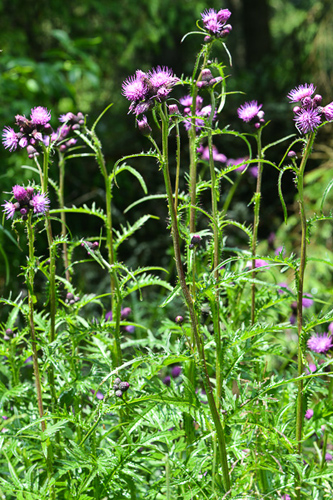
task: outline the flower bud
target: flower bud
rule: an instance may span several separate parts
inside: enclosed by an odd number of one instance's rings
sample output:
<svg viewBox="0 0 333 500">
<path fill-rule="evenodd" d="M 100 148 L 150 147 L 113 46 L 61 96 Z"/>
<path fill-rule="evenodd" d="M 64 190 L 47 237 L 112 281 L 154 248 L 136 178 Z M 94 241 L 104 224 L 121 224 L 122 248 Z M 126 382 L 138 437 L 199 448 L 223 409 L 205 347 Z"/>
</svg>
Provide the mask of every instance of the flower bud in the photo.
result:
<svg viewBox="0 0 333 500">
<path fill-rule="evenodd" d="M 292 150 L 290 150 L 287 155 L 289 158 L 293 158 L 296 157 L 296 152 Z"/>
<path fill-rule="evenodd" d="M 123 393 L 127 391 L 130 386 L 131 385 L 127 382 L 123 381 L 124 382 L 120 382 L 119 387 L 119 388 Z"/>
<path fill-rule="evenodd" d="M 123 394 L 121 390 L 116 390 L 115 394 L 117 397 L 122 398 Z"/>
<path fill-rule="evenodd" d="M 195 248 L 193 247 L 199 245 L 199 242 L 200 244 L 202 238 L 201 237 L 200 235 L 193 235 L 191 241 L 190 245 L 189 246 L 190 250 L 191 249 Z"/>
<path fill-rule="evenodd" d="M 74 296 L 70 291 L 69 293 L 67 293 L 66 298 L 67 300 L 71 300 L 75 297 Z"/>
<path fill-rule="evenodd" d="M 121 384 L 121 380 L 119 377 L 115 379 L 114 382 L 115 385 L 119 386 L 120 382 Z"/>
<path fill-rule="evenodd" d="M 184 320 L 184 318 L 180 315 L 175 318 L 175 322 L 178 324 L 182 324 Z"/>
<path fill-rule="evenodd" d="M 152 130 L 145 115 L 143 115 L 141 120 L 137 119 L 138 128 L 143 135 L 148 136 L 151 134 Z"/>
<path fill-rule="evenodd" d="M 169 113 L 172 114 L 180 114 L 179 109 L 177 105 L 178 104 L 172 104 L 168 106 L 169 110 Z"/>
</svg>

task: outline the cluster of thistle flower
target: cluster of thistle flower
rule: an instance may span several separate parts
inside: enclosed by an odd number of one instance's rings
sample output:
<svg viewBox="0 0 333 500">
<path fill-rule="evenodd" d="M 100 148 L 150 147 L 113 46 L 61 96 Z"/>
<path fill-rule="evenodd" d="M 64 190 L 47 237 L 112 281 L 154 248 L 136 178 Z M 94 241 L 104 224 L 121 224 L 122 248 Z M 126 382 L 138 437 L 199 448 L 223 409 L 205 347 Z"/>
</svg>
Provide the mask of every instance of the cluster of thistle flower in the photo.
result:
<svg viewBox="0 0 333 500">
<path fill-rule="evenodd" d="M 6 215 L 6 219 L 10 219 L 13 218 L 15 213 L 19 212 L 23 220 L 27 220 L 29 210 L 33 210 L 34 214 L 40 214 L 44 215 L 48 209 L 50 202 L 48 198 L 45 193 L 35 192 L 35 188 L 31 186 L 24 188 L 23 186 L 15 185 L 12 190 L 13 195 L 16 201 L 15 202 L 7 201 L 2 205 L 4 208 L 3 210 Z"/>
<path fill-rule="evenodd" d="M 313 132 L 322 122 L 323 116 L 326 121 L 333 121 L 333 101 L 324 107 L 320 106 L 322 100 L 322 96 L 318 94 L 313 95 L 315 92 L 316 88 L 312 83 L 310 84 L 305 83 L 304 85 L 300 85 L 290 91 L 287 97 L 291 103 L 298 103 L 293 109 L 294 115 L 295 113 L 294 119 L 296 127 L 300 133 L 305 134 L 309 132 Z"/>
<path fill-rule="evenodd" d="M 120 398 L 121 398 L 126 391 L 127 391 L 130 386 L 130 384 L 129 383 L 125 381 L 121 381 L 121 379 L 120 378 L 116 378 L 114 381 L 113 390 L 115 391 L 115 395 Z"/>
<path fill-rule="evenodd" d="M 17 147 L 26 148 L 29 158 L 32 158 L 39 155 L 39 151 L 43 145 L 47 146 L 51 143 L 55 146 L 59 147 L 61 151 L 65 151 L 69 147 L 75 145 L 77 139 L 68 137 L 71 131 L 79 129 L 84 123 L 84 117 L 81 112 L 76 115 L 69 113 L 60 116 L 59 121 L 64 124 L 54 131 L 49 123 L 51 119 L 51 112 L 44 107 L 40 106 L 31 109 L 30 119 L 20 115 L 16 115 L 15 119 L 15 123 L 19 128 L 18 133 L 11 127 L 5 126 L 2 134 L 4 147 L 13 152 Z"/>
<path fill-rule="evenodd" d="M 92 243 L 93 242 L 85 241 L 81 243 L 81 246 L 86 248 L 87 245 L 89 249 L 94 252 L 99 247 L 99 243 L 97 241 Z M 90 252 L 88 251 L 87 250 L 87 254 L 90 255 Z"/>
<path fill-rule="evenodd" d="M 222 9 L 216 12 L 213 8 L 206 10 L 201 14 L 204 28 L 210 33 L 205 36 L 204 41 L 208 43 L 217 38 L 226 38 L 232 30 L 232 26 L 230 24 L 226 24 L 232 13 L 227 9 Z"/>
</svg>

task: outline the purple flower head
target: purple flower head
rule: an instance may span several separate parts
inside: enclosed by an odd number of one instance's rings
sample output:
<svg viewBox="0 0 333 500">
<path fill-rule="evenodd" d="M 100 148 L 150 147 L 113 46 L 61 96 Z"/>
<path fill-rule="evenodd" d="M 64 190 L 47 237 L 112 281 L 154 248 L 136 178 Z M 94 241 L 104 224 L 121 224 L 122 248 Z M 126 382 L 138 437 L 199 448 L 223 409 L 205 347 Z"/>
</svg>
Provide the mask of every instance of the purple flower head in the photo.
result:
<svg viewBox="0 0 333 500">
<path fill-rule="evenodd" d="M 11 127 L 6 126 L 3 131 L 2 135 L 3 139 L 2 141 L 5 148 L 10 150 L 9 151 L 11 152 L 15 150 L 16 150 L 19 141 L 19 137 Z"/>
<path fill-rule="evenodd" d="M 247 102 L 239 107 L 237 110 L 238 116 L 240 119 L 247 123 L 257 116 L 259 112 L 262 107 L 262 104 L 258 105 L 258 102 L 253 100 L 254 101 L 248 102 Z"/>
<path fill-rule="evenodd" d="M 179 315 L 177 316 L 176 316 L 175 320 L 176 324 L 180 324 L 180 325 L 184 322 L 184 318 L 180 315 Z"/>
<path fill-rule="evenodd" d="M 92 388 L 90 392 L 93 394 L 97 393 L 96 394 L 96 398 L 99 400 L 100 400 L 104 399 L 104 395 L 99 391 L 95 392 Z"/>
<path fill-rule="evenodd" d="M 306 294 L 304 297 L 303 295 L 302 304 L 304 308 L 308 308 L 312 306 L 314 302 L 311 296 L 312 295 Z"/>
<path fill-rule="evenodd" d="M 330 453 L 326 452 L 325 457 L 325 461 L 329 462 L 333 460 L 333 457 Z"/>
<path fill-rule="evenodd" d="M 220 9 L 217 13 L 217 18 L 219 22 L 224 23 L 230 18 L 231 14 L 231 12 L 227 9 Z"/>
<path fill-rule="evenodd" d="M 16 200 L 20 202 L 20 201 L 24 201 L 27 200 L 28 196 L 28 194 L 26 190 L 23 186 L 15 185 L 12 189 L 13 194 Z"/>
<path fill-rule="evenodd" d="M 171 375 L 174 379 L 175 378 L 179 377 L 182 371 L 182 370 L 181 366 L 177 365 L 178 366 L 174 366 L 171 371 Z"/>
<path fill-rule="evenodd" d="M 296 316 L 293 314 L 292 313 L 289 319 L 291 325 L 294 325 L 296 322 Z"/>
<path fill-rule="evenodd" d="M 289 101 L 294 103 L 302 101 L 304 98 L 312 96 L 316 89 L 316 88 L 312 83 L 308 85 L 306 82 L 304 85 L 300 85 L 294 89 L 292 89 L 286 97 L 290 100 Z"/>
<path fill-rule="evenodd" d="M 65 123 L 69 121 L 73 120 L 74 116 L 75 116 L 72 112 L 68 112 L 68 113 L 61 115 L 60 114 L 59 120 L 61 123 Z"/>
<path fill-rule="evenodd" d="M 7 201 L 2 206 L 4 207 L 3 212 L 5 213 L 6 217 L 7 220 L 13 218 L 16 210 L 16 206 L 14 203 Z"/>
<path fill-rule="evenodd" d="M 133 102 L 142 100 L 146 97 L 148 89 L 147 87 L 146 80 L 147 75 L 142 72 L 138 70 L 134 76 L 130 76 L 123 82 L 122 87 L 122 93 L 128 100 Z"/>
<path fill-rule="evenodd" d="M 135 326 L 133 325 L 127 325 L 125 326 L 124 327 L 124 331 L 129 332 L 127 333 L 133 334 L 135 331 Z"/>
<path fill-rule="evenodd" d="M 218 152 L 217 148 L 213 145 L 212 151 L 213 155 L 213 160 L 221 163 L 225 163 L 227 160 L 226 156 L 223 154 Z M 208 146 L 199 151 L 198 149 L 198 152 L 201 152 L 201 158 L 208 161 L 209 159 L 209 148 Z"/>
<path fill-rule="evenodd" d="M 163 87 L 167 89 L 171 88 L 178 80 L 174 75 L 172 70 L 166 67 L 157 66 L 157 68 L 152 69 L 148 74 L 149 82 L 155 92 Z"/>
<path fill-rule="evenodd" d="M 322 111 L 324 115 L 326 120 L 328 121 L 332 121 L 333 119 L 333 102 L 331 102 L 331 103 L 325 106 L 322 110 Z"/>
<path fill-rule="evenodd" d="M 170 386 L 171 381 L 171 377 L 170 376 L 166 376 L 163 380 L 163 384 L 168 385 L 166 386 Z"/>
<path fill-rule="evenodd" d="M 307 133 L 315 130 L 321 123 L 321 119 L 320 112 L 318 108 L 313 109 L 309 108 L 310 109 L 302 109 L 296 114 L 294 119 L 295 121 L 296 127 L 300 133 L 306 134 Z"/>
<path fill-rule="evenodd" d="M 31 121 L 34 125 L 41 125 L 45 126 L 50 121 L 51 117 L 51 112 L 47 110 L 47 108 L 40 106 L 39 106 L 32 109 L 30 117 Z"/>
<path fill-rule="evenodd" d="M 143 135 L 148 136 L 151 134 L 152 130 L 145 115 L 144 116 L 143 114 L 141 119 L 137 119 L 137 122 L 138 128 Z"/>
<path fill-rule="evenodd" d="M 305 414 L 305 418 L 308 420 L 309 420 L 313 417 L 314 413 L 313 409 L 308 409 Z"/>
<path fill-rule="evenodd" d="M 289 494 L 286 494 L 282 496 L 281 499 L 282 500 L 291 500 L 291 498 Z"/>
<path fill-rule="evenodd" d="M 329 332 L 332 334 L 333 334 L 333 322 L 331 322 L 328 327 Z"/>
<path fill-rule="evenodd" d="M 307 374 L 309 374 L 315 372 L 317 369 L 316 365 L 313 363 L 309 363 L 309 365 L 308 370 L 306 367 L 306 370 L 305 370 Z"/>
<path fill-rule="evenodd" d="M 284 246 L 280 246 L 276 248 L 275 252 L 274 252 L 276 256 L 279 256 L 282 252 L 282 256 L 285 256 L 285 251 Z"/>
<path fill-rule="evenodd" d="M 126 307 L 122 309 L 121 310 L 121 318 L 122 320 L 127 318 L 131 313 L 132 312 L 130 307 Z"/>
<path fill-rule="evenodd" d="M 285 283 L 281 283 L 279 284 L 280 288 L 278 291 L 278 293 L 282 294 L 283 293 L 287 290 L 290 290 L 289 286 Z"/>
<path fill-rule="evenodd" d="M 35 195 L 34 195 L 30 201 L 30 204 L 35 214 L 45 214 L 49 207 L 50 201 L 45 193 L 39 193 Z"/>
<path fill-rule="evenodd" d="M 308 348 L 312 351 L 314 352 L 321 353 L 325 353 L 333 346 L 332 337 L 326 333 L 322 334 L 315 334 L 311 336 L 307 343 Z"/>
<path fill-rule="evenodd" d="M 254 166 L 249 168 L 249 171 L 252 176 L 252 177 L 257 178 L 258 176 L 259 169 L 258 166 Z"/>
<path fill-rule="evenodd" d="M 269 266 L 269 263 L 266 261 L 262 259 L 255 259 L 255 268 L 259 268 Z M 252 267 L 252 261 L 248 261 L 246 265 L 246 267 Z"/>
<path fill-rule="evenodd" d="M 105 321 L 112 321 L 113 317 L 112 311 L 110 311 L 106 313 L 105 317 Z"/>
</svg>

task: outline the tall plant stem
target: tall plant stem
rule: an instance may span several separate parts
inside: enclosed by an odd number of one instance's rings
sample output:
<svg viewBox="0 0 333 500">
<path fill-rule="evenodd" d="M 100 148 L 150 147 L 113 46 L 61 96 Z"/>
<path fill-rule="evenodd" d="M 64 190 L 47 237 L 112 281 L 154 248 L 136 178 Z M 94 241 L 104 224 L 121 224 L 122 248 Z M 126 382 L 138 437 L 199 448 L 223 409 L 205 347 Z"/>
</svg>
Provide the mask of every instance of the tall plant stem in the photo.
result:
<svg viewBox="0 0 333 500">
<path fill-rule="evenodd" d="M 34 268 L 35 264 L 34 247 L 34 231 L 31 222 L 31 212 L 29 212 L 27 224 L 29 249 L 28 278 L 28 296 L 29 318 L 29 323 L 31 336 L 33 356 L 33 364 L 37 396 L 39 415 L 42 419 L 44 415 L 41 383 L 38 362 L 38 358 L 36 338 L 34 323 Z M 44 419 L 41 423 L 41 428 L 44 433 L 46 427 Z"/>
<path fill-rule="evenodd" d="M 59 184 L 58 197 L 60 208 L 63 209 L 64 207 L 64 189 L 65 167 L 65 158 L 63 154 L 59 151 Z M 70 273 L 69 267 L 68 248 L 66 240 L 62 245 L 63 262 L 64 262 L 66 280 L 69 282 L 71 278 Z M 66 214 L 62 210 L 61 214 L 61 234 L 64 239 L 67 235 L 66 220 Z"/>
<path fill-rule="evenodd" d="M 218 267 L 220 260 L 220 243 L 221 237 L 219 229 L 219 224 L 218 201 L 219 196 L 218 187 L 216 179 L 215 168 L 213 154 L 213 142 L 212 138 L 211 127 L 215 110 L 215 98 L 213 89 L 210 93 L 211 97 L 211 113 L 209 119 L 209 123 L 210 127 L 208 131 L 209 164 L 211 181 L 211 196 L 213 227 L 213 239 L 214 243 L 213 248 L 213 263 L 215 287 L 215 299 L 213 315 L 214 321 L 214 331 L 216 343 L 216 401 L 217 409 L 220 410 L 222 389 L 221 380 L 221 338 L 219 314 L 220 303 L 219 296 L 219 271 Z"/>
<path fill-rule="evenodd" d="M 260 214 L 261 188 L 262 174 L 262 170 L 263 166 L 261 161 L 262 159 L 261 136 L 261 128 L 260 128 L 256 137 L 257 141 L 258 170 L 258 174 L 256 187 L 256 191 L 254 197 L 254 221 L 253 225 L 252 246 L 251 250 L 252 258 L 252 280 L 254 281 L 256 276 L 255 269 L 255 258 L 256 252 L 258 231 Z M 255 283 L 253 282 L 251 285 L 251 324 L 253 325 L 255 321 Z"/>
<path fill-rule="evenodd" d="M 298 199 L 301 225 L 301 248 L 300 263 L 297 275 L 297 319 L 298 341 L 298 376 L 301 377 L 303 373 L 304 367 L 303 361 L 302 342 L 303 310 L 302 299 L 303 301 L 304 277 L 306 266 L 306 237 L 307 225 L 305 209 L 304 194 L 304 173 L 306 164 L 312 149 L 315 137 L 315 132 L 309 134 L 297 176 L 297 186 L 299 201 Z M 297 404 L 296 423 L 296 429 L 297 451 L 300 456 L 302 452 L 303 410 L 303 381 L 299 379 L 298 384 Z M 298 484 L 296 490 L 298 499 L 301 499 L 301 477 L 297 473 Z"/>
<path fill-rule="evenodd" d="M 179 240 L 179 233 L 177 217 L 174 208 L 174 202 L 170 178 L 168 160 L 168 116 L 160 109 L 160 114 L 162 122 L 162 154 L 161 161 L 167 195 L 169 210 L 171 221 L 171 231 L 173 242 L 176 265 L 178 277 L 180 284 L 189 313 L 192 333 L 199 356 L 199 366 L 201 370 L 204 384 L 207 395 L 211 415 L 214 423 L 218 441 L 220 453 L 224 486 L 227 493 L 231 489 L 226 449 L 224 432 L 216 405 L 214 396 L 207 369 L 204 348 L 201 339 L 193 300 L 186 282 L 185 276 L 181 259 Z"/>
<path fill-rule="evenodd" d="M 175 192 L 175 203 L 174 201 L 175 211 L 177 215 L 178 205 L 179 184 L 180 168 L 180 139 L 179 124 L 178 121 L 175 125 L 176 129 L 176 171 Z"/>
<path fill-rule="evenodd" d="M 49 251 L 49 295 L 50 317 L 49 342 L 54 342 L 56 336 L 55 331 L 56 303 L 56 293 L 55 274 L 56 270 L 55 255 L 55 249 L 53 241 L 51 222 L 48 213 L 45 219 L 45 227 L 47 235 Z M 49 154 L 49 148 L 43 146 L 43 168 L 41 178 L 42 192 L 47 194 L 48 182 Z M 54 409 L 57 402 L 55 387 L 54 372 L 54 368 L 51 362 L 48 369 L 49 384 L 52 400 L 52 408 Z"/>
<path fill-rule="evenodd" d="M 114 344 L 113 359 L 116 366 L 120 366 L 122 363 L 122 354 L 120 346 L 120 328 L 121 306 L 121 296 L 118 283 L 117 272 L 113 267 L 116 259 L 113 241 L 112 207 L 112 183 L 111 178 L 108 174 L 104 158 L 99 141 L 94 131 L 92 133 L 95 148 L 96 158 L 104 179 L 106 196 L 106 237 L 108 254 L 108 258 L 111 293 L 111 308 L 113 317 L 116 323 L 114 333 L 115 340 Z"/>
<path fill-rule="evenodd" d="M 197 104 L 197 98 L 198 88 L 196 84 L 201 80 L 202 70 L 205 69 L 210 51 L 210 47 L 208 44 L 204 50 L 204 58 L 200 73 L 195 84 L 195 75 L 198 68 L 198 64 L 202 53 L 199 54 L 193 73 L 192 78 L 193 85 L 192 90 L 191 121 L 191 126 L 189 132 L 190 169 L 189 190 L 191 203 L 190 210 L 190 233 L 195 233 L 196 227 L 195 217 L 196 195 L 197 164 L 196 139 L 196 119 L 195 119 Z"/>
</svg>

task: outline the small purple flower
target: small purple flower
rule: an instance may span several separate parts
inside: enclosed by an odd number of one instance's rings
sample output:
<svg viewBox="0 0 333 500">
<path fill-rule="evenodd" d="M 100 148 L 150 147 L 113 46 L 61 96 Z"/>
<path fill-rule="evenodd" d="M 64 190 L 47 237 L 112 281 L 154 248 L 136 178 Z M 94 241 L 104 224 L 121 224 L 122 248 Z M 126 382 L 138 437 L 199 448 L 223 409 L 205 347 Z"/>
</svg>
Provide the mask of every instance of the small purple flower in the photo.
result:
<svg viewBox="0 0 333 500">
<path fill-rule="evenodd" d="M 180 325 L 184 322 L 184 318 L 180 315 L 179 315 L 177 316 L 176 316 L 175 320 L 176 324 L 180 324 Z"/>
<path fill-rule="evenodd" d="M 311 97 L 314 92 L 315 92 L 316 88 L 312 83 L 308 85 L 306 82 L 304 85 L 300 85 L 294 89 L 291 90 L 287 96 L 287 98 L 291 101 L 289 102 L 294 102 L 294 103 L 302 101 L 305 97 Z"/>
<path fill-rule="evenodd" d="M 253 100 L 254 101 L 248 102 L 247 102 L 239 107 L 237 110 L 238 117 L 242 120 L 247 123 L 257 116 L 259 112 L 262 107 L 262 105 L 258 105 L 258 102 Z"/>
<path fill-rule="evenodd" d="M 255 259 L 255 268 L 257 268 L 269 266 L 269 263 L 266 261 L 262 259 Z M 252 267 L 252 261 L 248 261 L 246 265 L 246 267 Z"/>
<path fill-rule="evenodd" d="M 135 326 L 133 325 L 127 325 L 125 326 L 124 327 L 124 331 L 129 332 L 127 333 L 133 334 L 135 331 Z"/>
<path fill-rule="evenodd" d="M 307 374 L 309 374 L 315 372 L 317 369 L 316 365 L 313 363 L 309 363 L 309 365 L 308 369 L 305 370 Z"/>
<path fill-rule="evenodd" d="M 105 317 L 105 321 L 112 321 L 113 317 L 112 311 L 110 311 L 106 313 Z"/>
<path fill-rule="evenodd" d="M 291 325 L 294 325 L 296 322 L 296 316 L 293 314 L 292 313 L 289 319 Z"/>
<path fill-rule="evenodd" d="M 144 116 L 143 114 L 141 119 L 137 119 L 137 122 L 138 128 L 143 135 L 147 136 L 151 135 L 152 130 L 145 115 Z"/>
<path fill-rule="evenodd" d="M 90 393 L 91 392 L 93 394 L 97 393 L 96 394 L 96 398 L 99 400 L 100 400 L 104 399 L 104 395 L 99 391 L 97 391 L 97 392 L 91 389 Z"/>
<path fill-rule="evenodd" d="M 230 18 L 231 14 L 231 12 L 227 9 L 220 9 L 217 13 L 217 18 L 219 22 L 224 23 Z"/>
<path fill-rule="evenodd" d="M 314 413 L 313 409 L 308 409 L 305 414 L 305 418 L 308 420 L 309 420 L 313 417 Z"/>
<path fill-rule="evenodd" d="M 291 498 L 289 494 L 286 494 L 282 496 L 281 499 L 282 500 L 291 500 Z"/>
<path fill-rule="evenodd" d="M 45 214 L 49 207 L 50 201 L 46 195 L 45 193 L 40 193 L 33 196 L 30 202 L 30 204 L 33 209 L 35 214 Z"/>
<path fill-rule="evenodd" d="M 232 27 L 229 25 L 225 26 L 226 21 L 230 18 L 231 12 L 227 9 L 222 9 L 217 12 L 212 8 L 204 11 L 201 15 L 203 23 L 205 29 L 208 30 L 211 36 L 222 37 L 226 36 L 231 31 Z M 209 42 L 211 41 L 210 37 L 205 37 L 205 41 Z"/>
<path fill-rule="evenodd" d="M 16 207 L 14 203 L 7 201 L 2 206 L 4 207 L 3 212 L 5 213 L 6 217 L 7 220 L 13 218 L 16 210 Z"/>
<path fill-rule="evenodd" d="M 9 151 L 11 152 L 15 150 L 16 150 L 19 140 L 19 139 L 17 135 L 14 130 L 10 127 L 6 126 L 3 131 L 2 135 L 3 139 L 2 141 L 5 148 L 10 150 Z"/>
<path fill-rule="evenodd" d="M 32 109 L 30 117 L 31 121 L 34 125 L 41 125 L 45 126 L 50 121 L 51 117 L 51 112 L 47 110 L 47 108 L 40 106 L 39 106 Z"/>
<path fill-rule="evenodd" d="M 285 250 L 283 246 L 280 246 L 276 248 L 275 252 L 274 252 L 276 256 L 279 256 L 282 252 L 282 256 L 286 255 L 285 254 Z"/>
<path fill-rule="evenodd" d="M 221 163 L 225 163 L 227 160 L 226 156 L 223 154 L 218 152 L 218 150 L 214 144 L 212 150 L 213 156 L 213 160 Z M 208 146 L 204 148 L 202 148 L 201 154 L 202 152 L 201 158 L 208 161 L 209 159 L 209 148 Z"/>
<path fill-rule="evenodd" d="M 329 462 L 333 460 L 333 456 L 329 453 L 327 452 L 325 455 L 325 461 Z"/>
<path fill-rule="evenodd" d="M 166 376 L 163 380 L 163 384 L 168 385 L 166 386 L 170 386 L 171 381 L 171 377 L 170 376 Z"/>
<path fill-rule="evenodd" d="M 177 365 L 173 367 L 171 371 L 171 375 L 174 379 L 175 378 L 179 377 L 182 371 L 182 370 L 181 366 Z"/>
<path fill-rule="evenodd" d="M 155 91 L 159 90 L 162 86 L 168 89 L 174 85 L 178 80 L 174 75 L 172 70 L 166 67 L 157 66 L 157 68 L 152 69 L 148 74 L 149 82 L 152 86 Z"/>
<path fill-rule="evenodd" d="M 278 291 L 278 293 L 282 294 L 283 293 L 287 290 L 290 290 L 289 286 L 285 283 L 281 283 L 279 284 L 280 288 Z"/>
<path fill-rule="evenodd" d="M 315 334 L 311 336 L 307 343 L 309 349 L 314 352 L 321 353 L 325 353 L 333 346 L 332 337 L 326 333 L 322 334 Z"/>
<path fill-rule="evenodd" d="M 331 322 L 328 327 L 329 332 L 332 334 L 333 334 L 333 322 Z"/>
<path fill-rule="evenodd" d="M 305 134 L 309 132 L 313 131 L 321 124 L 321 119 L 320 112 L 318 108 L 310 109 L 302 109 L 296 114 L 294 119 L 295 121 L 296 127 L 299 131 L 301 133 Z"/>
<path fill-rule="evenodd" d="M 333 102 L 332 102 L 324 107 L 323 107 L 322 111 L 324 115 L 326 120 L 328 121 L 332 121 L 333 119 Z"/>
<path fill-rule="evenodd" d="M 28 194 L 26 190 L 23 186 L 15 185 L 12 189 L 13 194 L 16 200 L 20 202 L 20 201 L 24 201 L 27 200 L 28 196 Z"/>
<path fill-rule="evenodd" d="M 148 76 L 142 72 L 138 70 L 135 75 L 129 77 L 123 82 L 122 87 L 122 93 L 128 100 L 133 102 L 142 100 L 146 97 L 147 91 L 147 87 L 144 76 Z"/>
<path fill-rule="evenodd" d="M 311 296 L 312 295 L 306 294 L 308 295 L 303 296 L 302 302 L 302 306 L 305 308 L 308 308 L 312 306 L 314 302 Z"/>
</svg>

